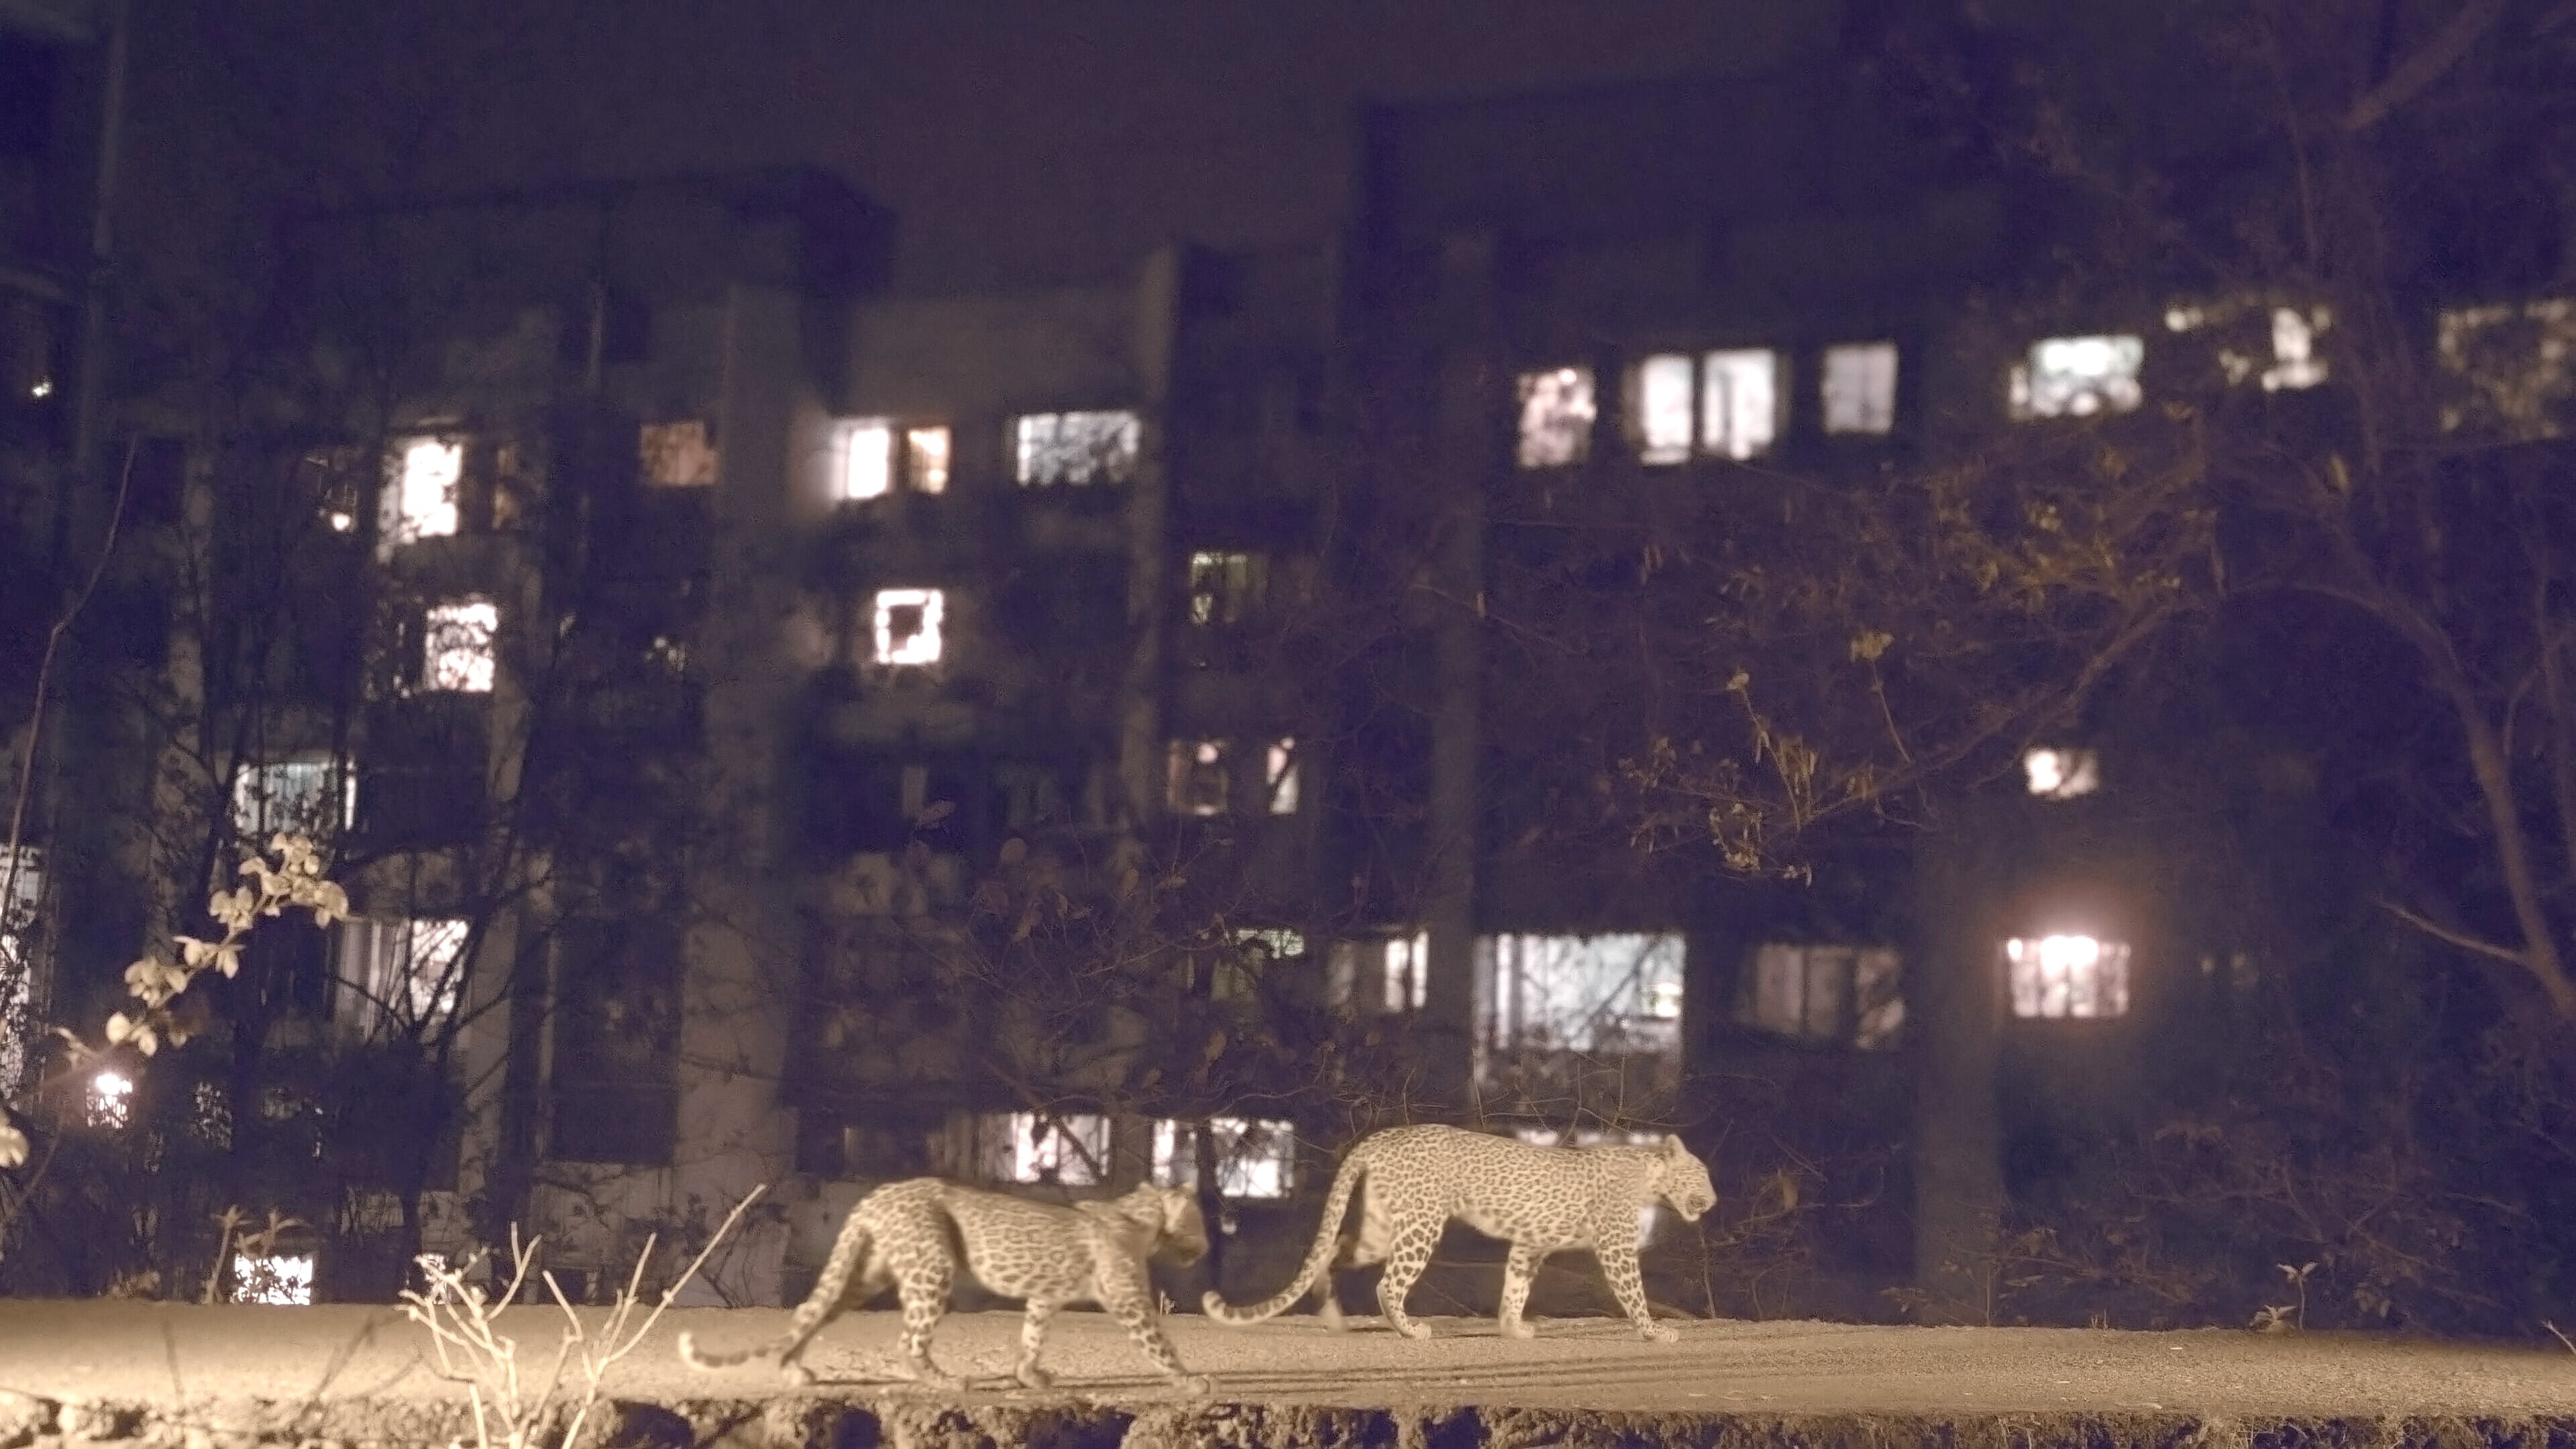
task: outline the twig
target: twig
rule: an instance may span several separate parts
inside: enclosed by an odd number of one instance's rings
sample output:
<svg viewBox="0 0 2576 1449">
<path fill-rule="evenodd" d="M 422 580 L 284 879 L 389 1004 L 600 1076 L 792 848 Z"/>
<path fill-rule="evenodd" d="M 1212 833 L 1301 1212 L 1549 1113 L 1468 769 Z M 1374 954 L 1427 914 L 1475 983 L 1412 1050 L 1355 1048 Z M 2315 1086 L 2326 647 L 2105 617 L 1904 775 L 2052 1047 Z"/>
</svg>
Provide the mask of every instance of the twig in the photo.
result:
<svg viewBox="0 0 2576 1449">
<path fill-rule="evenodd" d="M 2429 935 L 2470 952 L 2526 968 L 2530 965 L 2526 954 L 2444 926 L 2391 900 L 2380 898 L 2374 903 L 2402 921 Z"/>
</svg>

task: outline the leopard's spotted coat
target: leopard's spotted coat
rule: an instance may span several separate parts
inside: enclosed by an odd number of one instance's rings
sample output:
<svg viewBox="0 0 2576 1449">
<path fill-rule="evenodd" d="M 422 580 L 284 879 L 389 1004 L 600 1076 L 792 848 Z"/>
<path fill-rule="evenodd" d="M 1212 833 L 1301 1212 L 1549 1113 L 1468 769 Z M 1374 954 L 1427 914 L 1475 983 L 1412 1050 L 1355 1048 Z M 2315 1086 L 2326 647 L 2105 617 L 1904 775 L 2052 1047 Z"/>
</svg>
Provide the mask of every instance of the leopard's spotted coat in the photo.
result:
<svg viewBox="0 0 2576 1449">
<path fill-rule="evenodd" d="M 702 1354 L 685 1332 L 679 1344 L 682 1359 L 698 1368 L 719 1368 L 775 1352 L 790 1383 L 810 1383 L 813 1375 L 798 1360 L 818 1332 L 837 1317 L 894 1287 L 902 1305 L 901 1347 L 919 1381 L 950 1389 L 959 1381 L 936 1367 L 929 1354 L 931 1333 L 947 1308 L 955 1274 L 961 1265 L 994 1293 L 1027 1300 L 1016 1379 L 1035 1389 L 1053 1381 L 1037 1364 L 1048 1321 L 1067 1302 L 1095 1301 L 1115 1319 L 1152 1362 L 1193 1394 L 1212 1392 L 1212 1380 L 1186 1372 L 1159 1321 L 1158 1302 L 1146 1268 L 1148 1257 L 1166 1250 L 1183 1263 L 1202 1257 L 1209 1247 L 1203 1216 L 1191 1192 L 1144 1185 L 1115 1200 L 1055 1205 L 923 1178 L 892 1183 L 870 1192 L 851 1212 L 812 1294 L 795 1312 L 786 1335 L 732 1354 Z"/>
<path fill-rule="evenodd" d="M 1296 1278 L 1280 1294 L 1252 1308 L 1234 1309 L 1212 1291 L 1202 1300 L 1207 1314 L 1221 1324 L 1246 1325 L 1272 1318 L 1318 1288 L 1327 1321 L 1340 1326 L 1327 1268 L 1386 1262 L 1376 1295 L 1389 1324 L 1408 1337 L 1427 1337 L 1430 1328 L 1406 1316 L 1405 1301 L 1452 1217 L 1510 1244 L 1498 1318 L 1504 1335 L 1527 1339 L 1533 1331 L 1521 1318 L 1538 1263 L 1558 1249 L 1592 1248 L 1618 1300 L 1645 1339 L 1670 1343 L 1677 1335 L 1655 1323 L 1643 1289 L 1637 1250 L 1639 1208 L 1660 1199 L 1694 1222 L 1717 1201 L 1707 1167 L 1674 1136 L 1657 1146 L 1546 1147 L 1436 1124 L 1385 1129 L 1362 1140 L 1346 1156 L 1332 1184 L 1316 1239 Z M 1362 1227 L 1350 1238 L 1337 1237 L 1354 1191 L 1362 1193 Z"/>
</svg>

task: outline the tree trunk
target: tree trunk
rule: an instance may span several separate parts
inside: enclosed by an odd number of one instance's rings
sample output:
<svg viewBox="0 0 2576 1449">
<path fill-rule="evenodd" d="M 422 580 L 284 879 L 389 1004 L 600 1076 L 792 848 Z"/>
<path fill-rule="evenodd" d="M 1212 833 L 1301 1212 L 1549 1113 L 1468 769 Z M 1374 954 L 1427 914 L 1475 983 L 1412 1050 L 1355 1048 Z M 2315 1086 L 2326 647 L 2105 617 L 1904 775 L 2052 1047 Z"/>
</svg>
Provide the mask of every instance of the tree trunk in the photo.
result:
<svg viewBox="0 0 2576 1449">
<path fill-rule="evenodd" d="M 2497 858 L 2521 937 L 2520 963 L 2542 989 L 2561 1020 L 2576 1021 L 2576 984 L 2569 980 L 2535 876 L 2510 768 L 2494 725 L 2465 683 L 2453 681 L 2448 688 L 2462 726 L 2475 778 L 2487 808 Z"/>
</svg>

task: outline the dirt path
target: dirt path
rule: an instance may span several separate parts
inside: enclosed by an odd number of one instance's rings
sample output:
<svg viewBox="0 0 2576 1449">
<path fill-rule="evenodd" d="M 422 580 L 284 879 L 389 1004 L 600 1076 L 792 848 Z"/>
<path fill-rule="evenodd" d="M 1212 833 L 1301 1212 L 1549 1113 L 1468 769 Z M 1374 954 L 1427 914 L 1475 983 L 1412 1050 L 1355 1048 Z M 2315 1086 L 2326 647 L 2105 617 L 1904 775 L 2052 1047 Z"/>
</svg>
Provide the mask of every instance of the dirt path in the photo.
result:
<svg viewBox="0 0 2576 1449">
<path fill-rule="evenodd" d="M 1171 1324 L 1183 1358 L 1220 1381 L 1215 1405 L 1185 1406 L 1103 1316 L 1072 1312 L 1057 1320 L 1047 1357 L 1061 1390 L 1040 1396 L 1007 1384 L 1018 1318 L 998 1313 L 952 1315 L 935 1348 L 950 1370 L 994 1379 L 956 1399 L 897 1382 L 892 1314 L 866 1312 L 832 1326 L 808 1359 L 824 1381 L 791 1401 L 842 1400 L 928 1413 L 959 1405 L 1021 1423 L 1112 1411 L 1133 1445 L 1146 1422 L 1177 1423 L 1173 1412 L 1313 1420 L 1313 1409 L 1392 1411 L 1406 1423 L 1474 1421 L 1483 1428 L 1456 1443 L 1550 1442 L 1559 1432 L 1495 1435 L 1508 1422 L 1614 1425 L 1639 1414 L 1670 1424 L 1784 1416 L 2015 1423 L 2018 1444 L 2050 1443 L 2045 1424 L 2063 1422 L 2069 1439 L 2109 1440 L 2169 1444 L 2195 1420 L 2256 1426 L 2272 1421 L 2492 1420 L 2548 1427 L 2562 1444 L 2576 1438 L 2576 1356 L 2563 1350 L 2332 1336 L 1859 1327 L 1817 1323 L 1683 1323 L 1678 1345 L 1644 1344 L 1621 1322 L 1541 1320 L 1536 1340 L 1503 1340 L 1488 1320 L 1433 1319 L 1434 1340 L 1410 1343 L 1381 1330 L 1334 1334 L 1307 1318 L 1231 1332 L 1189 1315 Z M 388 1310 L 349 1306 L 285 1309 L 88 1302 L 0 1301 L 0 1389 L 48 1401 L 170 1406 L 253 1400 L 418 1414 L 457 1395 L 428 1371 L 426 1337 Z M 694 1423 L 725 1402 L 736 1418 L 787 1412 L 776 1370 L 765 1363 L 701 1374 L 677 1363 L 675 1337 L 686 1328 L 712 1348 L 740 1346 L 780 1331 L 782 1311 L 677 1311 L 606 1383 L 611 1397 L 669 1407 Z M 529 1365 L 551 1358 L 561 1321 L 556 1310 L 517 1309 L 504 1316 Z M 1311 1442 L 1264 1432 L 1240 1442 Z M 939 1442 L 887 1429 L 894 1442 Z M 0 1413 L 0 1449 L 12 1442 Z"/>
</svg>

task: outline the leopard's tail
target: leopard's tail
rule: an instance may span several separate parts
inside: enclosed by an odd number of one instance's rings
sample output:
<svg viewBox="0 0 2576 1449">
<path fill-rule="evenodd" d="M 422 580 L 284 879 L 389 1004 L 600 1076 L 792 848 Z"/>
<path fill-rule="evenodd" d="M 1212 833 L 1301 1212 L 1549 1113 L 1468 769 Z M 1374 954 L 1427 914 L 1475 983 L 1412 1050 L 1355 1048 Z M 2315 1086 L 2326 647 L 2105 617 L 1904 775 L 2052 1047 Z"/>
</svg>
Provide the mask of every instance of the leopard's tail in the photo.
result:
<svg viewBox="0 0 2576 1449">
<path fill-rule="evenodd" d="M 737 1365 L 759 1357 L 782 1354 L 807 1339 L 840 1300 L 866 1257 L 871 1239 L 866 1229 L 854 1220 L 836 1243 L 812 1294 L 795 1310 L 786 1333 L 732 1354 L 706 1354 L 697 1349 L 692 1332 L 683 1331 L 678 1340 L 679 1355 L 686 1364 L 696 1369 L 711 1370 Z"/>
<path fill-rule="evenodd" d="M 1337 1172 L 1326 1201 L 1316 1238 L 1296 1277 L 1278 1295 L 1250 1308 L 1233 1308 L 1215 1291 L 1204 1293 L 1201 1306 L 1211 1321 L 1226 1326 L 1249 1326 L 1275 1317 L 1302 1299 L 1327 1270 L 1340 1242 L 1340 1228 L 1352 1198 L 1366 1172 L 1365 1142 L 1346 1156 Z"/>
</svg>

